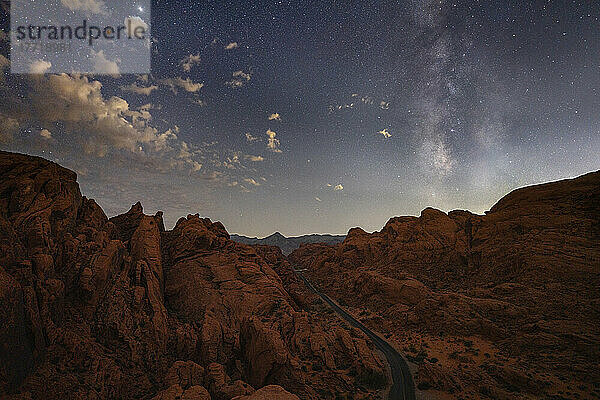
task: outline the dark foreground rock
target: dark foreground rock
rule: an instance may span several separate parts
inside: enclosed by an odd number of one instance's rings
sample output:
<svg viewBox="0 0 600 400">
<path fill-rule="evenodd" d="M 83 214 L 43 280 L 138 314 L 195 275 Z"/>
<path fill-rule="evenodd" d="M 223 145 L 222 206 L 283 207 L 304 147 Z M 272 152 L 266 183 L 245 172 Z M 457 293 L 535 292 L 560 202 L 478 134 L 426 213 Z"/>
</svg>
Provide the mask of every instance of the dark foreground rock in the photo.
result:
<svg viewBox="0 0 600 400">
<path fill-rule="evenodd" d="M 383 363 L 371 350 L 363 336 L 333 318 L 329 320 L 310 310 L 310 303 L 297 303 L 304 295 L 295 291 L 292 297 L 282 279 L 273 268 L 279 259 L 268 261 L 252 247 L 233 242 L 222 225 L 192 214 L 180 220 L 172 231 L 165 231 L 161 213 L 147 216 L 138 202 L 128 212 L 109 219 L 94 201 L 81 195 L 74 172 L 37 157 L 0 152 L 0 370 L 0 398 L 15 399 L 298 399 L 332 398 L 350 393 L 357 399 L 376 397 L 381 389 L 358 384 L 360 376 L 383 372 Z"/>
</svg>

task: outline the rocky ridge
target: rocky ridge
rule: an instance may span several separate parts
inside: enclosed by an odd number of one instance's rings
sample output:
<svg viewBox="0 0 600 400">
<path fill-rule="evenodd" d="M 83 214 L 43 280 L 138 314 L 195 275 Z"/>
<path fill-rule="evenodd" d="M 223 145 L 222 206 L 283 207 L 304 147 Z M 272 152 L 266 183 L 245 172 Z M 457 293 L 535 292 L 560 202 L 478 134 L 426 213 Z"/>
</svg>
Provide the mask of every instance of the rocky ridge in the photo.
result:
<svg viewBox="0 0 600 400">
<path fill-rule="evenodd" d="M 276 248 L 257 249 L 231 241 L 223 225 L 192 214 L 179 220 L 173 230 L 165 231 L 161 213 L 146 215 L 138 202 L 126 213 L 109 219 L 94 201 L 81 195 L 74 172 L 40 158 L 0 151 L 0 319 L 0 398 L 5 399 L 243 399 L 314 399 L 342 397 L 361 399 L 381 395 L 383 389 L 362 378 L 384 373 L 383 364 L 359 331 L 314 313 L 306 292 L 292 281 L 291 269 Z"/>
<path fill-rule="evenodd" d="M 504 197 L 484 215 L 476 215 L 467 211 L 444 212 L 429 208 L 424 210 L 419 217 L 397 217 L 390 219 L 380 232 L 367 233 L 359 228 L 351 229 L 344 243 L 334 246 L 304 244 L 288 258 L 295 264 L 308 269 L 307 276 L 324 291 L 347 306 L 369 327 L 387 337 L 416 364 L 418 386 L 432 395 L 449 396 L 456 398 L 533 399 L 543 395 L 549 398 L 600 398 L 600 374 L 595 365 L 600 355 L 600 303 L 598 295 L 600 286 L 600 172 L 594 172 L 578 178 L 518 189 Z"/>
</svg>

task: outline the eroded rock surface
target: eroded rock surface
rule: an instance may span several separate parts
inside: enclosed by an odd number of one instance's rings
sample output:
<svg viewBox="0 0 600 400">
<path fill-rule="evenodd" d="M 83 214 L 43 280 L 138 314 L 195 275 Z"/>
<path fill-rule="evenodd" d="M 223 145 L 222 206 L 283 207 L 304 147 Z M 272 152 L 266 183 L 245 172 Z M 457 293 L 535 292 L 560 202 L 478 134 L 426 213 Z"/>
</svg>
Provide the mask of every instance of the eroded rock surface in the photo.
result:
<svg viewBox="0 0 600 400">
<path fill-rule="evenodd" d="M 536 398 L 542 396 L 593 398 L 600 395 L 600 373 L 594 366 L 600 356 L 600 304 L 598 295 L 600 286 L 600 171 L 573 179 L 518 189 L 503 198 L 485 215 L 476 215 L 466 211 L 453 211 L 447 214 L 435 209 L 425 209 L 419 217 L 396 217 L 391 219 L 380 232 L 367 233 L 358 228 L 350 230 L 345 241 L 337 246 L 304 245 L 288 258 L 295 264 L 308 269 L 307 275 L 332 297 L 345 304 L 371 328 L 389 337 L 398 349 L 419 365 L 416 380 L 422 389 L 453 394 L 456 398 L 468 395 L 480 398 Z"/>
<path fill-rule="evenodd" d="M 308 297 L 299 286 L 290 285 L 293 297 L 284 283 L 294 278 L 282 255 L 232 242 L 222 224 L 192 215 L 181 219 L 172 231 L 165 231 L 161 213 L 146 216 L 140 202 L 123 214 L 109 219 L 95 202 L 81 195 L 75 173 L 37 157 L 0 152 L 0 355 L 0 398 L 27 399 L 199 399 L 228 400 L 232 398 L 319 399 L 352 393 L 353 398 L 372 398 L 381 394 L 381 388 L 357 383 L 362 375 L 383 374 L 383 365 L 362 336 L 336 319 L 315 315 L 301 299 Z"/>
</svg>

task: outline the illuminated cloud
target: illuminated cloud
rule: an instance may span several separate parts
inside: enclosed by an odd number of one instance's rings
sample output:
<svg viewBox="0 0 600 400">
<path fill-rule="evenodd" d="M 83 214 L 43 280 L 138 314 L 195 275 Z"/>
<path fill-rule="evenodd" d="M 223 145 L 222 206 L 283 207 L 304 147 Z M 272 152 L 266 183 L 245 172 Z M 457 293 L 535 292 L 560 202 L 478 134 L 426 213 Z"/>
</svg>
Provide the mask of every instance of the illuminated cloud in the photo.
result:
<svg viewBox="0 0 600 400">
<path fill-rule="evenodd" d="M 103 14 L 107 13 L 105 3 L 101 0 L 61 0 L 62 5 L 72 11 L 78 11 L 95 14 Z"/>
<path fill-rule="evenodd" d="M 187 92 L 194 93 L 198 92 L 204 85 L 204 83 L 197 83 L 192 81 L 188 78 L 184 79 L 180 77 L 170 78 L 164 79 L 160 82 L 162 83 L 170 88 L 173 93 L 177 94 L 177 88 L 182 88 Z"/>
<path fill-rule="evenodd" d="M 265 132 L 268 137 L 267 142 L 267 147 L 270 151 L 278 153 L 281 153 L 281 150 L 279 148 L 280 142 L 279 140 L 275 138 L 277 133 L 269 129 Z"/>
<path fill-rule="evenodd" d="M 132 84 L 121 87 L 122 91 L 135 93 L 140 95 L 144 95 L 148 96 L 155 90 L 159 87 L 155 85 L 151 85 L 146 87 L 142 86 L 138 86 L 136 83 L 132 83 Z"/>
<path fill-rule="evenodd" d="M 377 132 L 382 135 L 386 138 L 390 138 L 392 136 L 388 131 L 387 129 L 384 129 Z"/>
<path fill-rule="evenodd" d="M 127 16 L 124 21 L 124 26 L 128 28 L 128 37 L 135 37 L 137 28 L 143 28 L 144 32 L 146 32 L 146 40 L 149 40 L 148 32 L 149 28 L 148 24 L 141 18 L 138 16 Z"/>
<path fill-rule="evenodd" d="M 365 104 L 369 105 L 373 105 L 375 101 L 374 100 L 371 96 L 365 96 L 361 98 L 361 101 Z"/>
<path fill-rule="evenodd" d="M 260 186 L 260 183 L 256 181 L 252 178 L 245 178 L 244 181 L 245 182 L 254 186 Z"/>
<path fill-rule="evenodd" d="M 147 104 L 137 108 L 131 108 L 127 101 L 116 96 L 105 98 L 102 94 L 102 84 L 83 75 L 60 75 L 37 76 L 29 79 L 31 90 L 28 97 L 23 100 L 27 102 L 27 115 L 0 118 L 0 124 L 3 140 L 10 139 L 9 134 L 20 128 L 16 117 L 36 121 L 43 126 L 61 126 L 60 130 L 55 132 L 41 130 L 38 137 L 50 139 L 63 150 L 68 147 L 72 151 L 91 157 L 103 158 L 109 156 L 126 157 L 137 162 L 140 166 L 151 166 L 158 171 L 177 170 L 192 172 L 199 171 L 202 167 L 198 148 L 178 139 L 176 135 L 177 127 L 162 133 L 151 125 L 152 116 L 150 112 L 152 105 Z"/>
<path fill-rule="evenodd" d="M 268 116 L 268 120 L 271 121 L 275 120 L 277 121 L 281 121 L 281 118 L 279 113 L 273 113 Z"/>
<path fill-rule="evenodd" d="M 115 96 L 108 99 L 104 99 L 101 92 L 102 85 L 99 81 L 90 80 L 85 76 L 61 74 L 48 76 L 34 81 L 34 90 L 31 94 L 32 106 L 36 119 L 47 124 L 62 122 L 68 130 L 84 133 L 82 137 L 88 151 L 101 155 L 105 153 L 108 147 L 128 150 L 134 152 L 138 151 L 139 143 L 149 142 L 156 138 L 156 132 L 145 124 L 144 116 L 142 112 L 130 110 L 129 105 L 125 100 Z M 137 122 L 133 122 L 132 118 L 138 118 Z"/>
<path fill-rule="evenodd" d="M 200 55 L 199 53 L 195 55 L 191 54 L 190 54 L 184 58 L 181 62 L 182 68 L 184 72 L 190 72 L 193 66 L 201 64 L 200 63 Z"/>
<path fill-rule="evenodd" d="M 245 79 L 246 81 L 250 81 L 251 77 L 252 76 L 248 73 L 244 73 L 242 70 L 238 70 L 233 73 L 233 77 L 239 78 L 241 79 Z"/>
<path fill-rule="evenodd" d="M 383 110 L 388 110 L 390 106 L 389 102 L 382 100 L 377 100 L 371 96 L 362 96 L 357 93 L 352 93 L 350 97 L 349 101 L 343 104 L 336 104 L 328 106 L 328 110 L 330 114 L 336 112 L 343 110 L 356 108 L 358 106 L 363 105 L 371 107 L 377 107 Z"/>
<path fill-rule="evenodd" d="M 224 84 L 232 88 L 241 88 L 246 83 L 251 80 L 251 75 L 250 73 L 246 73 L 241 70 L 237 70 L 239 71 L 235 71 L 232 75 L 233 79 L 230 81 L 228 81 Z"/>
<path fill-rule="evenodd" d="M 95 73 L 109 74 L 117 76 L 120 74 L 119 65 L 118 67 L 117 61 L 112 61 L 107 59 L 105 55 L 103 49 L 95 53 L 92 49 L 91 54 L 93 58 L 94 70 Z"/>
<path fill-rule="evenodd" d="M 344 189 L 343 185 L 339 184 L 334 187 L 334 191 L 340 191 L 344 190 Z"/>
<path fill-rule="evenodd" d="M 241 88 L 244 84 L 244 82 L 240 80 L 233 80 L 225 82 L 225 85 L 235 89 L 237 88 Z"/>
<path fill-rule="evenodd" d="M 250 161 L 253 162 L 260 162 L 264 161 L 264 157 L 261 156 L 247 155 L 246 154 L 245 159 Z"/>
<path fill-rule="evenodd" d="M 239 47 L 237 42 L 231 42 L 225 46 L 225 50 L 231 50 L 235 49 Z"/>
<path fill-rule="evenodd" d="M 30 64 L 29 73 L 34 74 L 42 74 L 46 73 L 47 70 L 51 68 L 52 64 L 49 62 L 42 60 L 35 60 Z"/>
</svg>

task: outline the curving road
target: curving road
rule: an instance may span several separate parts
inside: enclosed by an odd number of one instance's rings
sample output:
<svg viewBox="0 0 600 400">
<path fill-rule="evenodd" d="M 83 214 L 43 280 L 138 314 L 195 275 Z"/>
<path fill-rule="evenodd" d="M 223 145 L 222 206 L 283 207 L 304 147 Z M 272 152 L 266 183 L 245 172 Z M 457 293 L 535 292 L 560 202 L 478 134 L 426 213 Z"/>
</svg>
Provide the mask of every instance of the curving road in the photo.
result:
<svg viewBox="0 0 600 400">
<path fill-rule="evenodd" d="M 389 400 L 415 400 L 415 391 L 413 379 L 406 361 L 392 346 L 361 323 L 348 313 L 341 308 L 325 294 L 318 291 L 302 273 L 295 270 L 296 274 L 302 279 L 306 286 L 322 298 L 332 309 L 353 326 L 361 330 L 372 340 L 374 344 L 385 356 L 390 366 L 393 383 L 390 389 L 388 397 Z"/>
</svg>

